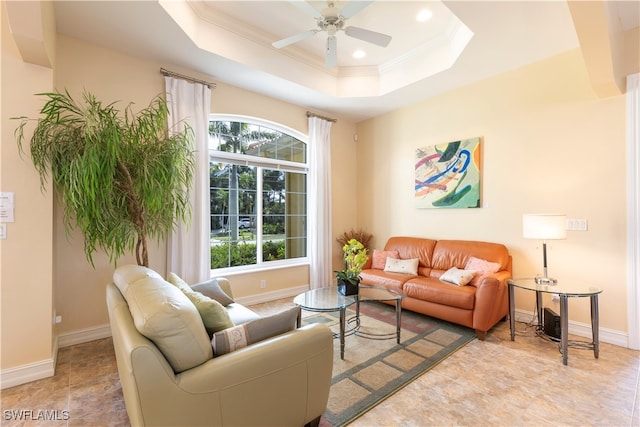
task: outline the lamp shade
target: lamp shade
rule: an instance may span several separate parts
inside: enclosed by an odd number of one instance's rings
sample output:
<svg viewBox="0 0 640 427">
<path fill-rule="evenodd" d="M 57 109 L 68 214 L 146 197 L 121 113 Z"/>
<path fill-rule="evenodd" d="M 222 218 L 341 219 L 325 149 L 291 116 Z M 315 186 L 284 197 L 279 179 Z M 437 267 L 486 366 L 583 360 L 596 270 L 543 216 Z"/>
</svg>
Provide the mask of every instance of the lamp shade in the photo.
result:
<svg viewBox="0 0 640 427">
<path fill-rule="evenodd" d="M 529 239 L 549 240 L 556 239 L 566 239 L 566 215 L 562 214 L 523 214 L 523 237 Z"/>
</svg>

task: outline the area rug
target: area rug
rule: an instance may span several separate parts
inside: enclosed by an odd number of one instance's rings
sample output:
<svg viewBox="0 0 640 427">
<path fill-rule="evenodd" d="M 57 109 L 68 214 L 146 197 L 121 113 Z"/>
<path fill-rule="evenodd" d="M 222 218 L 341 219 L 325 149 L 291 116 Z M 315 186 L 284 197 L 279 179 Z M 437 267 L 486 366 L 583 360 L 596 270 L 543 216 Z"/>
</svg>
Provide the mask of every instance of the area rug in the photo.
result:
<svg viewBox="0 0 640 427">
<path fill-rule="evenodd" d="M 334 360 L 332 384 L 327 408 L 321 421 L 321 426 L 344 426 L 381 402 L 439 363 L 460 348 L 475 338 L 475 332 L 471 329 L 405 310 L 402 314 L 401 344 L 397 344 L 395 337 L 390 339 L 376 339 L 366 338 L 352 332 L 345 338 L 345 353 L 344 360 L 340 359 L 339 339 L 334 339 Z M 361 303 L 359 331 L 368 334 L 393 334 L 395 330 L 395 307 L 376 302 Z M 325 323 L 336 333 L 339 329 L 338 322 L 338 313 L 314 313 L 304 312 L 303 323 Z M 355 326 L 355 312 L 349 309 L 346 318 L 351 321 L 347 328 Z"/>
</svg>

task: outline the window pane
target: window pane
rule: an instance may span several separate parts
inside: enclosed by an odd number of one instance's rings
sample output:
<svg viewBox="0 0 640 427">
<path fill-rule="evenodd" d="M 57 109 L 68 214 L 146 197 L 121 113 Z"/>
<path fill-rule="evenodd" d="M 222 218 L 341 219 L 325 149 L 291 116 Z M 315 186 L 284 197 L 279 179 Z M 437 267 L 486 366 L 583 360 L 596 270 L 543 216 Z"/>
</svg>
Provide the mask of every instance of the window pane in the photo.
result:
<svg viewBox="0 0 640 427">
<path fill-rule="evenodd" d="M 275 257 L 273 245 L 278 245 L 277 259 L 288 259 L 306 256 L 306 174 L 271 170 L 265 169 L 263 173 L 263 231 L 265 244 L 263 248 L 263 256 L 265 261 L 269 260 L 268 256 Z M 267 252 L 267 246 L 271 251 Z"/>
<path fill-rule="evenodd" d="M 291 161 L 306 164 L 306 144 L 294 137 L 263 126 L 230 121 L 211 121 L 209 129 L 209 150 L 244 154 L 271 159 Z"/>
<path fill-rule="evenodd" d="M 210 203 L 211 239 L 211 268 L 223 268 L 255 264 L 257 256 L 255 228 L 256 190 L 256 178 L 257 168 L 226 163 L 219 163 L 211 162 L 210 167 L 210 191 L 211 199 Z"/>
<path fill-rule="evenodd" d="M 256 124 L 227 121 L 210 121 L 210 177 L 211 269 L 254 265 L 271 261 L 306 257 L 307 236 L 306 209 L 306 144 L 290 135 Z M 215 154 L 219 152 L 226 152 L 301 163 L 300 172 L 293 172 L 250 165 L 257 163 L 248 156 L 246 161 L 239 157 L 226 157 Z"/>
</svg>

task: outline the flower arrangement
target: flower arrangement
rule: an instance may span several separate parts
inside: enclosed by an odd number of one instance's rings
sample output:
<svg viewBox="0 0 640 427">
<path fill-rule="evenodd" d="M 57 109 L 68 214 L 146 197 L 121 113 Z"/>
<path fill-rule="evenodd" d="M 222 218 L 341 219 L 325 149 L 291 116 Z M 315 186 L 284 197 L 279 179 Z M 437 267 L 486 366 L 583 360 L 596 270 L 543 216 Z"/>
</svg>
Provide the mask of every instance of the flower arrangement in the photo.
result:
<svg viewBox="0 0 640 427">
<path fill-rule="evenodd" d="M 359 276 L 364 266 L 368 259 L 367 255 L 368 251 L 363 244 L 354 238 L 352 238 L 343 245 L 342 249 L 343 253 L 344 269 L 340 271 L 336 271 L 336 276 L 339 281 L 347 282 L 352 285 L 357 285 L 359 281 Z"/>
</svg>

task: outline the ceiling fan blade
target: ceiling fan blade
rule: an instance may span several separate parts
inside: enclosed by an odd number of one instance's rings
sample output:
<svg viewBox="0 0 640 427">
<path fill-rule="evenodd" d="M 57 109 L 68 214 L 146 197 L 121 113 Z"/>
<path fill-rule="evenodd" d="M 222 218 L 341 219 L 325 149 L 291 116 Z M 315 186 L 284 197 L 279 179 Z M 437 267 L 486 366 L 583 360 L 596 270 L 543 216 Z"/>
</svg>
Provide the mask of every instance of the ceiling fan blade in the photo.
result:
<svg viewBox="0 0 640 427">
<path fill-rule="evenodd" d="M 320 20 L 324 19 L 323 15 L 316 9 L 310 4 L 306 1 L 302 0 L 289 0 L 293 5 L 306 14 L 309 15 L 315 19 Z"/>
<path fill-rule="evenodd" d="M 298 42 L 316 34 L 320 30 L 311 30 L 304 32 L 272 43 L 272 47 L 279 49 Z"/>
<path fill-rule="evenodd" d="M 325 66 L 328 67 L 335 67 L 337 64 L 337 40 L 335 36 L 329 36 L 327 39 L 326 51 Z"/>
<path fill-rule="evenodd" d="M 344 29 L 346 35 L 355 38 L 374 44 L 384 47 L 388 46 L 392 38 L 391 36 L 357 27 L 349 26 Z"/>
<path fill-rule="evenodd" d="M 352 0 L 345 6 L 341 9 L 340 15 L 345 19 L 349 19 L 374 1 L 360 1 Z"/>
</svg>

